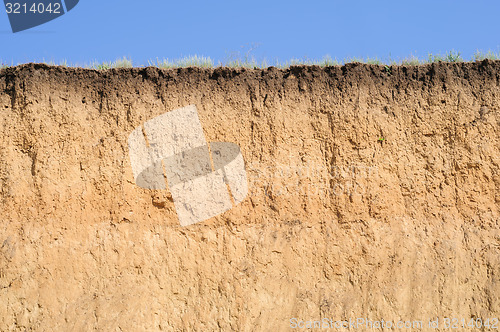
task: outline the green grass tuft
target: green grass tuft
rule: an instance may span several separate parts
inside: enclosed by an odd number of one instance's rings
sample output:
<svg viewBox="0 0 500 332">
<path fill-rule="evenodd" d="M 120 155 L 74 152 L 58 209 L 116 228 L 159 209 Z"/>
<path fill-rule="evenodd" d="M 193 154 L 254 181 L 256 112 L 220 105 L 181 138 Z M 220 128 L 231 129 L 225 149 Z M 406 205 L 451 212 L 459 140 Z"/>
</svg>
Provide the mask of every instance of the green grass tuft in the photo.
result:
<svg viewBox="0 0 500 332">
<path fill-rule="evenodd" d="M 474 53 L 473 58 L 476 61 L 481 61 L 485 59 L 496 60 L 500 60 L 500 54 L 497 54 L 490 50 L 489 50 L 486 52 L 482 52 L 478 50 Z"/>
<path fill-rule="evenodd" d="M 428 61 L 428 63 L 439 62 L 462 62 L 464 61 L 462 57 L 461 56 L 460 52 L 451 51 L 448 53 L 443 55 L 439 54 L 433 55 L 434 54 L 429 54 Z"/>
</svg>

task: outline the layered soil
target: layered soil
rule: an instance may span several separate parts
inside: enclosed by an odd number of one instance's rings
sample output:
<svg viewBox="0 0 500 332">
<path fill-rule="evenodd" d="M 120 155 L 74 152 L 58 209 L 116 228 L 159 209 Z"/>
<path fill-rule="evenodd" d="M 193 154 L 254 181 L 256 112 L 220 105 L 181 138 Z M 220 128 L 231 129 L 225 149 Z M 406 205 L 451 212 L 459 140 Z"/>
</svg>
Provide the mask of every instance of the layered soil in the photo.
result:
<svg viewBox="0 0 500 332">
<path fill-rule="evenodd" d="M 500 318 L 500 62 L 486 60 L 474 63 L 437 63 L 419 66 L 378 66 L 353 63 L 340 67 L 297 66 L 286 69 L 170 69 L 144 68 L 101 71 L 30 64 L 0 70 L 0 331 L 290 331 L 291 320 L 352 319 L 427 321 L 439 318 Z M 126 141 L 132 130 L 158 115 L 191 104 L 196 105 L 207 140 L 238 143 L 245 161 L 249 188 L 248 198 L 226 213 L 189 227 L 180 227 L 169 190 L 146 190 L 135 185 Z"/>
</svg>

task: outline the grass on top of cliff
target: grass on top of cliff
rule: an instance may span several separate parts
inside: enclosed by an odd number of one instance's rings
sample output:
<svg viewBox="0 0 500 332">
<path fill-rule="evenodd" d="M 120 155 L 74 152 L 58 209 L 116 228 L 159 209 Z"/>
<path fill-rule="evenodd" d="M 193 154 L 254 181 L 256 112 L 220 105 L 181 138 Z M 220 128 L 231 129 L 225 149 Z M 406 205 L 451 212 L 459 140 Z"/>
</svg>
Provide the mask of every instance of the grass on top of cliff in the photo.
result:
<svg viewBox="0 0 500 332">
<path fill-rule="evenodd" d="M 314 60 L 306 58 L 300 59 L 294 59 L 284 62 L 276 61 L 273 63 L 266 60 L 258 61 L 252 56 L 232 57 L 223 62 L 216 63 L 209 57 L 195 55 L 171 60 L 166 58 L 151 60 L 146 64 L 136 64 L 129 58 L 125 57 L 109 62 L 94 62 L 83 64 L 69 64 L 66 60 L 58 63 L 52 61 L 34 61 L 37 63 L 43 63 L 56 66 L 78 67 L 91 69 L 104 70 L 115 68 L 127 68 L 151 66 L 165 69 L 172 68 L 198 67 L 203 68 L 228 67 L 233 68 L 266 68 L 270 66 L 281 68 L 287 68 L 294 65 L 317 65 L 322 67 L 342 65 L 348 63 L 358 62 L 360 63 L 380 65 L 410 65 L 414 66 L 438 62 L 465 62 L 480 61 L 485 59 L 500 60 L 500 52 L 496 53 L 492 51 L 484 52 L 480 51 L 476 51 L 470 60 L 464 59 L 459 52 L 451 51 L 444 54 L 428 54 L 427 58 L 422 59 L 412 55 L 412 56 L 399 60 L 390 59 L 384 60 L 376 58 L 359 58 L 357 57 L 347 58 L 342 61 L 326 56 L 319 60 Z M 0 69 L 8 67 L 15 66 L 13 63 L 9 64 L 0 60 Z"/>
</svg>

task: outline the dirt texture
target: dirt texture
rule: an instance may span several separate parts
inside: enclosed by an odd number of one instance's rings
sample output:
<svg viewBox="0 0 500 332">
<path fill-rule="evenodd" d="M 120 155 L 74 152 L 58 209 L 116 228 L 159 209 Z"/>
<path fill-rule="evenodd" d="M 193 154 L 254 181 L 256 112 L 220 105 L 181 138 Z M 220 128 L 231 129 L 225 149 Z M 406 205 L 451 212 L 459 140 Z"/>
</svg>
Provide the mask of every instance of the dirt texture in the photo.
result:
<svg viewBox="0 0 500 332">
<path fill-rule="evenodd" d="M 0 331 L 293 331 L 291 318 L 305 321 L 326 318 L 336 321 L 360 318 L 425 322 L 423 330 L 447 330 L 427 328 L 427 321 L 439 318 L 500 318 L 500 62 L 486 60 L 473 63 L 437 63 L 419 66 L 380 66 L 355 63 L 336 67 L 296 66 L 289 69 L 171 69 L 143 68 L 100 71 L 29 64 L 0 70 Z M 249 187 L 248 197 L 232 210 L 202 223 L 181 228 L 168 190 L 147 190 L 135 185 L 130 163 L 127 140 L 132 130 L 158 115 L 191 104 L 196 104 L 207 140 L 238 143 L 245 161 Z"/>
</svg>

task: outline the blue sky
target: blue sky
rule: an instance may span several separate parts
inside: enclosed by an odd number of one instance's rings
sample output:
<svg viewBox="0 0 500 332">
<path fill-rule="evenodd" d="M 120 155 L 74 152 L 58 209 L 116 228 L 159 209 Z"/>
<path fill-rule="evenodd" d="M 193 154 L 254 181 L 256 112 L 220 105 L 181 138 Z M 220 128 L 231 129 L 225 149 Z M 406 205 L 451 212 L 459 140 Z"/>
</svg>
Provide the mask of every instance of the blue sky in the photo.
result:
<svg viewBox="0 0 500 332">
<path fill-rule="evenodd" d="M 130 57 L 136 65 L 146 64 L 149 59 L 162 58 L 174 59 L 193 54 L 212 57 L 216 62 L 223 61 L 236 52 L 244 53 L 254 46 L 252 53 L 258 60 L 265 58 L 270 62 L 301 58 L 319 59 L 326 55 L 342 60 L 347 57 L 371 57 L 401 59 L 411 55 L 426 58 L 428 53 L 443 53 L 453 49 L 459 51 L 468 59 L 477 50 L 500 52 L 500 1 L 421 0 L 417 1 L 351 1 L 236 1 L 96 0 L 81 0 L 74 9 L 60 18 L 26 31 L 12 34 L 5 10 L 0 13 L 0 60 L 10 63 L 50 60 L 81 64 L 96 61 L 110 61 L 123 56 Z"/>
</svg>

